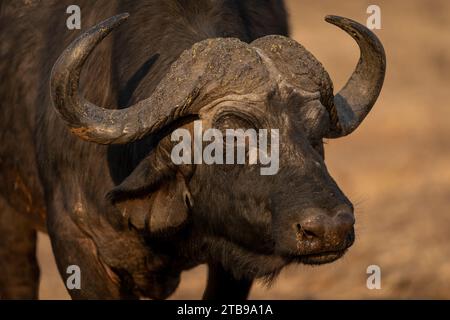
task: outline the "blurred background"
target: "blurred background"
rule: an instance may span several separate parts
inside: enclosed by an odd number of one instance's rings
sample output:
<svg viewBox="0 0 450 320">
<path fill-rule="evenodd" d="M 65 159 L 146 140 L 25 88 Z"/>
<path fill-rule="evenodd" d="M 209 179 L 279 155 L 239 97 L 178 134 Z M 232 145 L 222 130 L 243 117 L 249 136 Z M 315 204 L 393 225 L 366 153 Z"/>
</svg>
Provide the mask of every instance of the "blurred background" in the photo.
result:
<svg viewBox="0 0 450 320">
<path fill-rule="evenodd" d="M 351 136 L 337 140 L 329 140 L 326 149 L 326 160 L 330 172 L 342 189 L 356 205 L 357 241 L 343 259 L 329 265 L 317 267 L 305 266 L 293 266 L 285 269 L 271 288 L 259 283 L 253 287 L 251 299 L 309 299 L 450 298 L 450 32 L 450 0 L 413 0 L 379 1 L 287 0 L 292 37 L 313 53 L 324 65 L 334 82 L 336 92 L 343 86 L 355 67 L 360 55 L 356 43 L 341 30 L 324 22 L 323 17 L 328 14 L 340 15 L 365 23 L 369 15 L 365 12 L 370 4 L 377 4 L 381 9 L 382 29 L 375 31 L 384 44 L 388 60 L 388 69 L 385 85 L 377 104 L 361 127 Z M 56 268 L 47 235 L 40 235 L 38 255 L 42 272 L 41 299 L 69 299 Z M 206 268 L 200 267 L 183 274 L 181 285 L 173 299 L 199 299 L 205 286 Z M 366 268 L 371 265 L 378 265 L 381 269 L 381 290 L 368 290 Z"/>
</svg>

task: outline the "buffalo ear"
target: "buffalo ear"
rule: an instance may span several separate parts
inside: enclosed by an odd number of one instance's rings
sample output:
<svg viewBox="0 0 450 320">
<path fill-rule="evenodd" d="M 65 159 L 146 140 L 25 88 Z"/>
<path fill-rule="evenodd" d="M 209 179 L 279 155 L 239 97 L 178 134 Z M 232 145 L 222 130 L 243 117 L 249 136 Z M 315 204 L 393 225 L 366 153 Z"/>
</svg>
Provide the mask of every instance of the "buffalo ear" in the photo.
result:
<svg viewBox="0 0 450 320">
<path fill-rule="evenodd" d="M 148 224 L 149 231 L 153 234 L 164 234 L 171 233 L 178 230 L 187 222 L 189 215 L 189 211 L 193 204 L 192 198 L 184 178 L 181 174 L 177 174 L 176 178 L 164 184 L 152 195 L 153 201 L 150 211 L 150 218 Z"/>
<path fill-rule="evenodd" d="M 177 231 L 187 222 L 192 201 L 191 195 L 184 177 L 181 173 L 175 172 L 171 169 L 163 166 L 159 168 L 155 168 L 155 164 L 145 158 L 132 173 L 123 182 L 108 193 L 107 197 L 121 212 L 124 218 L 128 219 L 130 225 L 139 230 L 146 230 L 155 235 L 167 235 Z"/>
</svg>

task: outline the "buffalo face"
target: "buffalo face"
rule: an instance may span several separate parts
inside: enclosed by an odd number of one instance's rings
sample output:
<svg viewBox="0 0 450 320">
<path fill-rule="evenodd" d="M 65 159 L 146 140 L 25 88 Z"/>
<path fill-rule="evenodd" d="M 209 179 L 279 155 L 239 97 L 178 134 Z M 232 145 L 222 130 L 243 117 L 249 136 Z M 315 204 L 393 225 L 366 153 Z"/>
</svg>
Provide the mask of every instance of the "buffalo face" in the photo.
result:
<svg viewBox="0 0 450 320">
<path fill-rule="evenodd" d="M 385 74 L 385 57 L 382 45 L 373 33 L 360 24 L 345 18 L 330 16 L 327 21 L 340 27 L 355 39 L 361 50 L 361 57 L 355 71 L 343 90 L 334 96 L 332 82 L 321 64 L 303 47 L 291 39 L 280 36 L 267 36 L 248 44 L 235 39 L 209 39 L 196 44 L 181 55 L 149 98 L 126 109 L 115 110 L 103 109 L 85 100 L 78 91 L 81 68 L 92 50 L 110 31 L 128 16 L 120 15 L 99 24 L 80 37 L 63 53 L 53 69 L 51 91 L 55 108 L 72 131 L 85 140 L 103 144 L 125 144 L 155 133 L 183 119 L 198 118 L 205 129 L 216 129 L 222 132 L 228 129 L 278 130 L 279 163 L 275 174 L 261 175 L 261 165 L 193 164 L 176 165 L 171 157 L 174 143 L 166 136 L 120 185 L 109 193 L 109 197 L 136 228 L 156 237 L 174 236 L 184 231 L 186 243 L 200 261 L 219 261 L 238 276 L 263 276 L 273 274 L 287 264 L 294 261 L 310 264 L 328 263 L 341 257 L 354 240 L 354 218 L 352 205 L 329 175 L 324 162 L 323 139 L 342 137 L 354 131 L 368 114 L 380 93 Z M 189 133 L 195 129 L 191 122 L 183 126 Z"/>
<path fill-rule="evenodd" d="M 331 262 L 342 256 L 354 240 L 354 218 L 352 205 L 329 174 L 324 162 L 323 139 L 330 130 L 330 119 L 327 109 L 322 105 L 319 95 L 297 90 L 289 84 L 273 82 L 273 91 L 247 102 L 243 99 L 238 102 L 224 99 L 203 117 L 210 120 L 210 126 L 224 133 L 228 128 L 248 130 L 279 129 L 279 167 L 276 173 L 262 176 L 261 170 L 264 166 L 260 164 L 252 165 L 197 165 L 190 181 L 190 188 L 194 203 L 192 218 L 197 232 L 208 236 L 208 241 L 215 245 L 210 249 L 213 255 L 223 251 L 222 256 L 213 258 L 224 260 L 236 259 L 236 264 L 256 275 L 268 272 L 270 268 L 276 269 L 290 262 L 300 262 L 308 264 L 319 264 Z M 273 264 L 261 263 L 266 255 L 279 258 Z M 244 257 L 245 263 L 238 261 Z"/>
</svg>

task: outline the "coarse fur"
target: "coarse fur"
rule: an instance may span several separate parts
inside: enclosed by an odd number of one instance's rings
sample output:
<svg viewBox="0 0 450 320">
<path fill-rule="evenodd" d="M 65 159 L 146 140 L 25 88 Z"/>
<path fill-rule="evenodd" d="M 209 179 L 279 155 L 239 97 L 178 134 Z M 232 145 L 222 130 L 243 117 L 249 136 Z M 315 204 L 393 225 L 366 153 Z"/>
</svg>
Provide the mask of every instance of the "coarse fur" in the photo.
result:
<svg viewBox="0 0 450 320">
<path fill-rule="evenodd" d="M 68 30 L 66 26 L 66 9 L 73 2 L 52 0 L 36 1 L 1 2 L 1 12 L 0 107 L 0 170 L 2 210 L 2 224 L 19 233 L 15 237 L 3 238 L 0 252 L 3 275 L 0 296 L 6 298 L 37 298 L 37 266 L 33 251 L 35 235 L 21 245 L 16 239 L 26 236 L 20 229 L 28 228 L 33 235 L 35 229 L 49 232 L 60 272 L 65 277 L 67 265 L 78 264 L 83 272 L 84 290 L 70 292 L 74 298 L 115 298 L 145 295 L 152 297 L 164 297 L 171 293 L 177 285 L 182 263 L 175 260 L 173 268 L 162 268 L 172 274 L 150 275 L 148 264 L 166 264 L 164 256 L 157 258 L 144 239 L 114 214 L 115 208 L 106 201 L 105 194 L 126 177 L 149 152 L 154 144 L 152 137 L 127 146 L 101 146 L 81 141 L 70 133 L 51 107 L 48 92 L 50 72 L 61 51 L 81 32 Z M 118 13 L 128 12 L 134 17 L 116 33 L 104 41 L 89 60 L 82 78 L 84 94 L 94 103 L 110 108 L 125 107 L 150 95 L 170 66 L 184 50 L 203 39 L 218 37 L 235 37 L 247 42 L 267 34 L 288 34 L 286 15 L 282 1 L 183 1 L 112 1 L 77 1 L 82 11 L 82 30 Z M 24 275 L 16 269 L 23 260 L 3 259 L 5 255 L 21 257 L 23 250 L 28 258 L 30 280 L 17 280 Z M 26 281 L 23 290 L 9 293 L 8 288 L 21 281 Z M 168 288 L 159 289 L 153 278 L 161 278 L 157 282 L 170 282 Z M 20 218 L 7 220 L 13 213 L 18 216 L 27 216 L 28 225 Z"/>
<path fill-rule="evenodd" d="M 286 14 L 282 0 L 152 0 L 78 1 L 82 11 L 82 32 L 67 30 L 65 11 L 70 1 L 28 0 L 0 5 L 0 179 L 0 240 L 0 263 L 4 273 L 0 275 L 0 298 L 37 298 L 38 270 L 35 257 L 36 230 L 48 231 L 60 273 L 65 278 L 67 266 L 78 265 L 82 271 L 82 289 L 69 291 L 73 298 L 129 299 L 143 297 L 163 299 L 171 295 L 179 284 L 181 272 L 205 263 L 209 266 L 208 284 L 204 294 L 205 299 L 245 299 L 255 278 L 273 280 L 283 267 L 291 263 L 322 264 L 339 259 L 354 242 L 353 207 L 328 172 L 324 161 L 323 138 L 343 136 L 354 130 L 370 110 L 378 95 L 384 76 L 384 53 L 377 39 L 362 26 L 340 17 L 328 17 L 355 38 L 362 49 L 362 58 L 352 78 L 354 83 L 335 98 L 331 80 L 321 64 L 302 46 L 289 38 Z M 199 119 L 207 129 L 278 129 L 280 138 L 278 173 L 272 176 L 260 175 L 260 166 L 188 164 L 176 166 L 169 156 L 174 145 L 169 136 L 178 127 L 193 132 L 193 121 Z M 108 31 L 109 23 L 116 23 L 124 11 L 131 17 L 97 46 L 84 65 L 73 67 L 70 60 L 91 49 L 77 44 Z M 167 111 L 168 116 L 148 126 L 156 131 L 130 141 L 122 137 Z M 112 115 L 112 111 L 102 109 L 122 109 L 113 113 L 125 116 L 106 118 L 103 129 L 96 131 L 95 124 L 102 114 Z M 98 132 L 110 133 L 116 131 L 122 136 L 120 140 L 97 136 Z M 145 110 L 131 123 L 121 123 L 135 110 Z M 376 89 L 359 90 L 359 82 Z M 81 79 L 72 76 L 82 69 Z M 367 96 L 357 96 L 358 92 L 367 92 Z M 85 123 L 75 113 L 80 111 Z"/>
</svg>

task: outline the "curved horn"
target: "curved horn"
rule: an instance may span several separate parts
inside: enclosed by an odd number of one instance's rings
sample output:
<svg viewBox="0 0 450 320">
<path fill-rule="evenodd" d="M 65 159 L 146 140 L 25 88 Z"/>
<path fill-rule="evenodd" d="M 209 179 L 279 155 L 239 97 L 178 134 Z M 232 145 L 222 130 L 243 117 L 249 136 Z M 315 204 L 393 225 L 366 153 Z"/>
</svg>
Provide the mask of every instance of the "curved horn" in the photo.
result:
<svg viewBox="0 0 450 320">
<path fill-rule="evenodd" d="M 169 94 L 157 88 L 151 97 L 125 109 L 105 109 L 93 104 L 80 95 L 79 88 L 79 83 L 82 67 L 93 50 L 111 31 L 122 23 L 130 16 L 127 12 L 110 18 L 98 24 L 77 38 L 60 56 L 53 68 L 51 76 L 51 95 L 54 106 L 73 133 L 85 140 L 102 144 L 123 144 L 138 140 L 144 136 L 160 129 L 177 118 L 190 114 L 189 105 L 198 93 L 198 89 L 194 87 L 195 82 L 191 81 L 189 85 L 181 86 L 180 93 L 184 94 L 183 99 L 178 99 L 179 95 Z"/>
<path fill-rule="evenodd" d="M 334 98 L 334 104 L 331 109 L 331 116 L 334 126 L 330 131 L 327 138 L 335 138 L 345 136 L 353 132 L 361 123 L 370 111 L 379 96 L 384 80 L 386 68 L 386 59 L 384 49 L 376 35 L 364 26 L 352 20 L 337 16 L 326 16 L 326 21 L 339 27 L 345 31 L 356 41 L 359 46 L 361 54 L 359 62 L 350 79 L 344 87 Z"/>
</svg>

